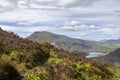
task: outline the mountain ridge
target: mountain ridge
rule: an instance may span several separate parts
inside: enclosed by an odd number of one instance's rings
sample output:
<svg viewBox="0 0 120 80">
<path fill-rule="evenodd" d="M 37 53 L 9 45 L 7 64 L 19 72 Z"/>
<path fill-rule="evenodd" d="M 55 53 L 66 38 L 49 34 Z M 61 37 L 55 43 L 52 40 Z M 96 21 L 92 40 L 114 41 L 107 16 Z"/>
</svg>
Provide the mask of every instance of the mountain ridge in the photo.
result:
<svg viewBox="0 0 120 80">
<path fill-rule="evenodd" d="M 118 45 L 113 45 L 112 43 L 109 47 L 108 45 L 110 44 L 101 43 L 103 42 L 91 41 L 85 40 L 73 38 L 71 38 L 67 36 L 56 34 L 49 32 L 44 31 L 40 32 L 35 32 L 29 36 L 25 38 L 31 40 L 35 42 L 40 42 L 44 41 L 52 43 L 56 43 L 54 44 L 58 45 L 58 47 L 62 48 L 71 52 L 88 52 L 86 53 L 91 52 L 95 52 L 93 51 L 98 52 L 102 52 L 103 50 L 103 53 L 110 52 L 115 49 L 118 48 Z"/>
<path fill-rule="evenodd" d="M 117 43 L 115 44 L 119 43 L 120 45 L 120 39 L 112 39 L 110 40 L 104 40 L 101 42 L 110 43 Z"/>
</svg>

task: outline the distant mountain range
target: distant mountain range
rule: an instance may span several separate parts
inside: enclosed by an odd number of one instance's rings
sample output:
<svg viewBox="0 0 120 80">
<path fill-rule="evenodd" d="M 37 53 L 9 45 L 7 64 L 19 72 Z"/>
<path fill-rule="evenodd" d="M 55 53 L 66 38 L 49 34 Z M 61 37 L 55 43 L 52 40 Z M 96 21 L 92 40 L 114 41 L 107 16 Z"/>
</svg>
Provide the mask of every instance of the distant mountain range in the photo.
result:
<svg viewBox="0 0 120 80">
<path fill-rule="evenodd" d="M 109 40 L 104 40 L 101 42 L 110 43 L 119 43 L 120 45 L 120 39 L 112 40 L 113 39 Z"/>
<path fill-rule="evenodd" d="M 120 45 L 109 44 L 105 43 L 107 44 L 103 43 L 94 41 L 90 41 L 79 39 L 72 38 L 62 35 L 60 35 L 44 31 L 40 32 L 35 32 L 26 38 L 35 42 L 40 42 L 44 41 L 48 42 L 53 43 L 59 47 L 60 48 L 62 48 L 71 52 L 79 52 L 77 53 L 82 52 L 87 52 L 87 53 L 92 51 L 93 53 L 93 51 L 106 53 L 107 52 L 115 50 L 117 47 L 118 49 L 118 45 L 119 47 Z"/>
</svg>

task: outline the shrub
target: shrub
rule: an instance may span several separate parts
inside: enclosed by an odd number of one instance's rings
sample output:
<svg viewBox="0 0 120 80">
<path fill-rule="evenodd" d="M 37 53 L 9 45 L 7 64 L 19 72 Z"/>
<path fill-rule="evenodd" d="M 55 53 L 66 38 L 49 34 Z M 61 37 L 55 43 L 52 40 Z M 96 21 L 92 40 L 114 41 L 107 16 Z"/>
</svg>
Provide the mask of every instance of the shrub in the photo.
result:
<svg viewBox="0 0 120 80">
<path fill-rule="evenodd" d="M 1 59 L 0 61 L 0 80 L 20 80 L 21 78 L 20 74 L 17 72 L 17 71 L 10 63 L 2 61 Z"/>
<path fill-rule="evenodd" d="M 26 75 L 23 79 L 24 80 L 50 80 L 49 77 L 50 77 L 48 73 L 45 68 L 41 67 L 35 69 L 34 70 Z"/>
<path fill-rule="evenodd" d="M 40 78 L 39 77 L 34 74 L 36 73 L 31 73 L 27 75 L 23 80 L 40 80 Z"/>
<path fill-rule="evenodd" d="M 45 63 L 49 57 L 49 53 L 46 52 L 41 50 L 36 51 L 31 53 L 25 54 L 25 63 L 28 65 L 26 66 L 32 68 L 40 65 L 41 65 Z"/>
</svg>

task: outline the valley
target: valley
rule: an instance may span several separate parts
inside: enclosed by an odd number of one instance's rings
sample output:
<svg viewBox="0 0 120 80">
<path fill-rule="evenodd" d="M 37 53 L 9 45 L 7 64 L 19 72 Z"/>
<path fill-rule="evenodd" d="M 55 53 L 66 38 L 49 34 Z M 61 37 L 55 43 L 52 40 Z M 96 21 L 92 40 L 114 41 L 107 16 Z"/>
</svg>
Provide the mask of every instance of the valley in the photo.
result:
<svg viewBox="0 0 120 80">
<path fill-rule="evenodd" d="M 120 47 L 120 45 L 119 40 L 101 41 L 103 42 L 99 41 L 101 42 L 95 41 L 90 41 L 79 39 L 72 38 L 62 35 L 58 35 L 53 33 L 47 32 L 36 32 L 27 37 L 27 39 L 31 40 L 35 42 L 43 42 L 43 41 L 52 43 L 58 48 L 67 50 L 67 51 L 76 53 L 86 57 L 87 58 L 93 59 L 93 60 L 104 63 L 113 67 L 113 68 L 116 67 L 118 67 L 114 69 L 117 70 L 115 69 L 119 70 L 115 73 L 118 74 L 119 74 L 120 58 L 119 53 L 120 55 L 120 51 L 114 51 Z M 119 80 L 119 76 L 115 77 L 117 79 L 115 80 Z"/>
<path fill-rule="evenodd" d="M 118 44 L 107 43 L 106 41 L 106 43 L 104 42 L 92 41 L 79 39 L 73 38 L 67 37 L 69 36 L 60 35 L 44 31 L 40 32 L 35 32 L 29 36 L 25 38 L 31 40 L 35 42 L 48 42 L 53 43 L 60 48 L 62 48 L 70 52 L 75 52 L 79 53 L 83 52 L 86 53 L 93 52 L 108 53 L 115 50 L 116 49 L 120 47 L 120 43 Z"/>
<path fill-rule="evenodd" d="M 78 79 L 85 80 L 111 80 L 117 78 L 112 76 L 114 76 L 114 69 L 111 67 L 102 63 L 89 59 L 85 58 L 85 57 L 75 53 L 71 52 L 69 52 L 61 48 L 58 48 L 53 45 L 52 44 L 47 42 L 43 42 L 39 43 L 35 42 L 25 39 L 21 38 L 13 33 L 11 32 L 3 31 L 1 28 L 0 31 L 0 73 L 0 80 L 54 80 L 52 79 L 58 80 L 62 80 L 60 79 L 67 80 L 71 79 L 74 80 L 80 80 Z"/>
<path fill-rule="evenodd" d="M 0 80 L 120 80 L 120 0 L 0 0 Z"/>
</svg>

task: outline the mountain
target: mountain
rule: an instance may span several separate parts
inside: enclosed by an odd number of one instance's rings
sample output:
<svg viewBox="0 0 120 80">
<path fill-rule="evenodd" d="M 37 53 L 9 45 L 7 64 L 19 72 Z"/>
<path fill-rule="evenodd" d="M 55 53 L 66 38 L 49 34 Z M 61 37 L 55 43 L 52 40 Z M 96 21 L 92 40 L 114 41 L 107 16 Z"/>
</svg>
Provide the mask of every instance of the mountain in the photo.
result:
<svg viewBox="0 0 120 80">
<path fill-rule="evenodd" d="M 113 43 L 120 44 L 120 39 L 115 39 L 117 40 L 104 40 L 101 42 L 109 43 Z"/>
<path fill-rule="evenodd" d="M 74 49 L 74 51 L 88 49 L 88 50 L 92 47 L 90 46 L 91 44 L 87 41 L 82 40 L 66 37 L 68 36 L 53 34 L 53 33 L 42 31 L 44 32 L 36 32 L 31 35 L 28 37 L 26 38 L 32 40 L 36 42 L 40 42 L 43 41 L 48 42 L 55 43 L 55 45 L 60 46 L 58 47 L 63 48 L 67 50 L 69 49 L 69 51 L 73 51 Z M 72 46 L 74 47 L 71 47 Z"/>
<path fill-rule="evenodd" d="M 111 65 L 120 66 L 120 48 L 118 48 L 118 49 L 112 52 L 111 52 L 107 55 L 95 58 L 95 59 L 103 62 Z"/>
<path fill-rule="evenodd" d="M 0 30 L 0 80 L 97 80 L 95 79 L 102 80 L 109 80 L 113 78 L 113 72 L 109 69 L 113 69 L 108 66 L 101 63 L 99 63 L 90 59 L 88 59 L 80 55 L 68 52 L 62 49 L 59 49 L 53 45 L 49 43 L 45 42 L 39 43 L 35 42 L 25 39 L 21 38 L 13 33 L 11 32 L 3 31 L 1 28 Z"/>
<path fill-rule="evenodd" d="M 101 52 L 106 53 L 115 49 L 118 48 L 118 44 L 117 46 L 113 44 L 109 45 L 111 44 L 107 44 L 99 42 L 94 41 L 90 41 L 79 39 L 72 38 L 62 35 L 60 35 L 44 31 L 40 32 L 35 32 L 26 38 L 35 42 L 41 42 L 43 41 L 53 43 L 59 47 L 60 48 L 62 48 L 68 51 L 73 52 L 78 52 L 76 53 L 83 52 L 88 52 L 86 53 L 91 52 L 95 52 L 93 51 L 97 52 Z M 120 48 L 120 45 L 119 46 Z"/>
</svg>

